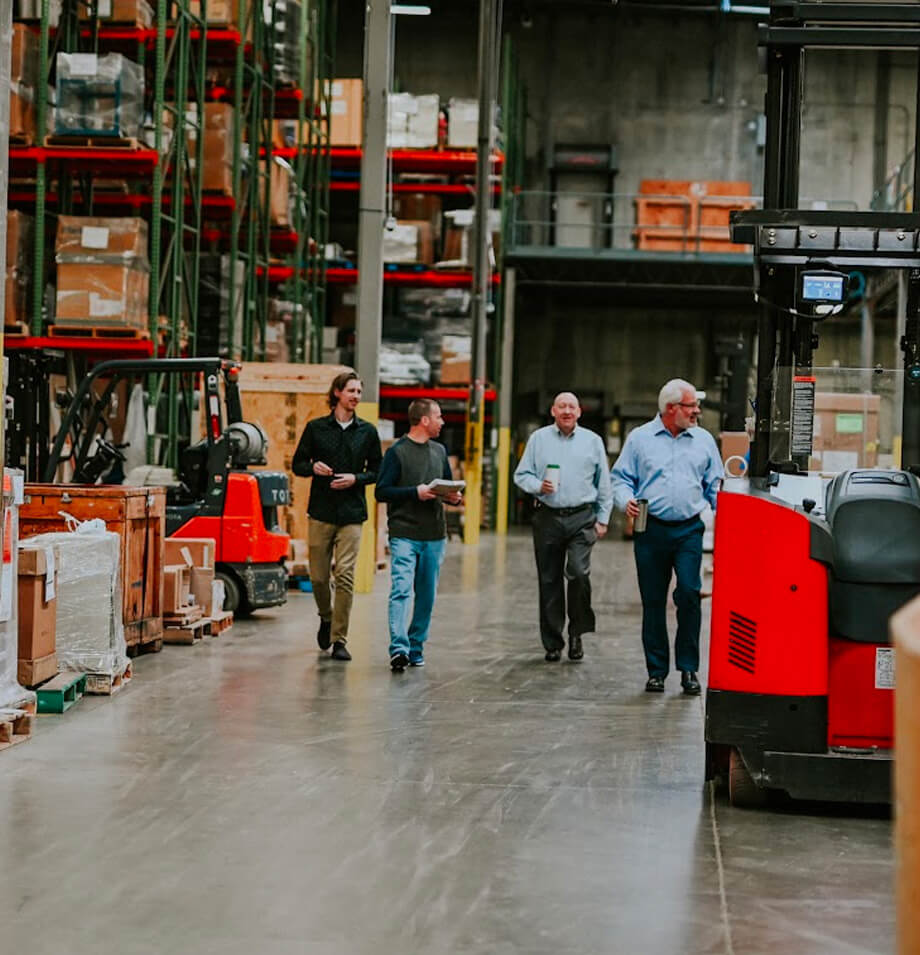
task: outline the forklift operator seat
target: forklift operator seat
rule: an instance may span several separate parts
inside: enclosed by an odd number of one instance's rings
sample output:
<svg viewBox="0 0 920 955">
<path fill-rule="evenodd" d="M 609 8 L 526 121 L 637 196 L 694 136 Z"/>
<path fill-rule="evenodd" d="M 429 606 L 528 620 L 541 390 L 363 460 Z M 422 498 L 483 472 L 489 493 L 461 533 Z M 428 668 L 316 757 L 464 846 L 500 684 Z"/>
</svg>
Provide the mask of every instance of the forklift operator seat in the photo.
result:
<svg viewBox="0 0 920 955">
<path fill-rule="evenodd" d="M 830 577 L 830 624 L 833 635 L 861 642 L 887 642 L 889 616 L 920 592 L 920 482 L 909 472 L 864 469 L 846 471 L 836 476 L 827 488 L 825 514 L 832 533 L 834 556 Z"/>
<path fill-rule="evenodd" d="M 190 491 L 193 500 L 203 500 L 207 493 L 208 483 L 208 444 L 205 439 L 186 448 L 180 453 L 179 462 L 179 478 Z"/>
</svg>

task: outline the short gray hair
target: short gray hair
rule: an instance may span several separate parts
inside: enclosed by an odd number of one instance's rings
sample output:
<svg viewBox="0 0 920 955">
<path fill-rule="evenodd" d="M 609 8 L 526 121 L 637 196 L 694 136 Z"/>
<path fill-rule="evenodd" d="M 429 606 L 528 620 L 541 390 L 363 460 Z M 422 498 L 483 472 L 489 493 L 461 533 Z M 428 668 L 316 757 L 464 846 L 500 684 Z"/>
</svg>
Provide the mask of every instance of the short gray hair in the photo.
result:
<svg viewBox="0 0 920 955">
<path fill-rule="evenodd" d="M 676 378 L 669 381 L 661 388 L 658 397 L 658 402 L 659 412 L 663 413 L 667 405 L 679 403 L 682 401 L 684 393 L 689 392 L 695 395 L 696 391 L 695 386 L 683 379 Z"/>
</svg>

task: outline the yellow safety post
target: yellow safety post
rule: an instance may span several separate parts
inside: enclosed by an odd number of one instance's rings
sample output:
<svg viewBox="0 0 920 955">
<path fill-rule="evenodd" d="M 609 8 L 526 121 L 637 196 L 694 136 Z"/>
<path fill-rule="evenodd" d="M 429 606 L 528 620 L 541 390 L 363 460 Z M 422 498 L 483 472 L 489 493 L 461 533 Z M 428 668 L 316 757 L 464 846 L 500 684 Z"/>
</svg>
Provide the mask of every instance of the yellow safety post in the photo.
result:
<svg viewBox="0 0 920 955">
<path fill-rule="evenodd" d="M 464 496 L 464 544 L 475 545 L 479 544 L 482 507 L 482 473 L 484 442 L 482 416 L 482 405 L 480 399 L 478 415 L 474 413 L 468 415 L 466 426 L 466 449 L 464 467 L 464 474 L 466 485 Z"/>
<path fill-rule="evenodd" d="M 509 427 L 500 427 L 498 433 L 498 446 L 496 502 L 496 532 L 500 535 L 506 534 L 508 527 L 508 515 L 510 484 L 511 450 L 511 431 Z"/>
<path fill-rule="evenodd" d="M 369 486 L 366 491 L 368 519 L 363 526 L 359 553 L 355 573 L 355 593 L 373 593 L 376 568 L 377 509 L 373 486 Z M 376 427 L 379 419 L 379 406 L 377 402 L 363 402 L 358 405 L 357 415 Z"/>
<path fill-rule="evenodd" d="M 895 646 L 895 668 L 897 688 L 895 692 L 895 725 L 896 757 L 894 770 L 897 928 L 897 952 L 901 955 L 914 955 L 920 951 L 920 919 L 916 916 L 920 909 L 920 597 L 907 605 L 891 618 L 891 636 Z"/>
</svg>

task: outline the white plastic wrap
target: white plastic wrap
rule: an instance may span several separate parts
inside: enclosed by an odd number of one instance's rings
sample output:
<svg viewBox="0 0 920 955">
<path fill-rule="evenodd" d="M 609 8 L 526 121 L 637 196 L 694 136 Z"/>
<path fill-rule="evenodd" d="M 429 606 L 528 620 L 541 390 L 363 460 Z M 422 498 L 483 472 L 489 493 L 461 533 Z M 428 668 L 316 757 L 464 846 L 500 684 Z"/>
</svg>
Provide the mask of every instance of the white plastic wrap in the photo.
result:
<svg viewBox="0 0 920 955">
<path fill-rule="evenodd" d="M 35 701 L 35 694 L 18 684 L 18 617 L 17 613 L 18 527 L 19 507 L 23 500 L 24 485 L 22 472 L 6 469 L 4 473 L 3 489 L 2 570 L 0 574 L 0 712 L 15 711 L 22 703 Z"/>
<path fill-rule="evenodd" d="M 71 134 L 83 136 L 108 136 L 138 138 L 143 116 L 144 92 L 144 68 L 116 52 L 103 55 L 87 53 L 57 53 L 57 107 L 55 113 L 55 129 L 57 134 Z"/>
<path fill-rule="evenodd" d="M 56 643 L 59 670 L 69 670 L 114 676 L 123 673 L 128 663 L 122 618 L 122 599 L 120 581 L 120 539 L 117 534 L 106 531 L 101 521 L 89 521 L 77 526 L 75 531 L 47 533 L 30 539 L 36 546 L 57 545 L 59 556 L 57 588 Z"/>
</svg>

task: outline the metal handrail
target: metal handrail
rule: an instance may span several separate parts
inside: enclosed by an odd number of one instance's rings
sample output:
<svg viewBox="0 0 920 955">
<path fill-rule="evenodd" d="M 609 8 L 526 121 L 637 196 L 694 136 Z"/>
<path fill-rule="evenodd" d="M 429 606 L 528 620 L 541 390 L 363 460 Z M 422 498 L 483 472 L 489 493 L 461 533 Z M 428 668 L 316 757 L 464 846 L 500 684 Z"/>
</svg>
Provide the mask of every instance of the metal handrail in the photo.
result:
<svg viewBox="0 0 920 955">
<path fill-rule="evenodd" d="M 629 249 L 694 252 L 707 251 L 739 252 L 744 248 L 731 242 L 728 223 L 705 222 L 705 210 L 722 210 L 762 208 L 764 197 L 748 195 L 703 195 L 628 193 L 554 193 L 539 190 L 517 191 L 511 198 L 509 235 L 511 247 L 533 246 L 600 250 L 607 249 Z M 566 218 L 565 200 L 593 205 L 594 220 Z M 799 206 L 858 210 L 858 203 L 850 200 L 831 201 L 803 199 Z M 643 203 L 671 207 L 670 214 L 659 217 L 665 221 L 652 221 L 643 214 Z"/>
</svg>

